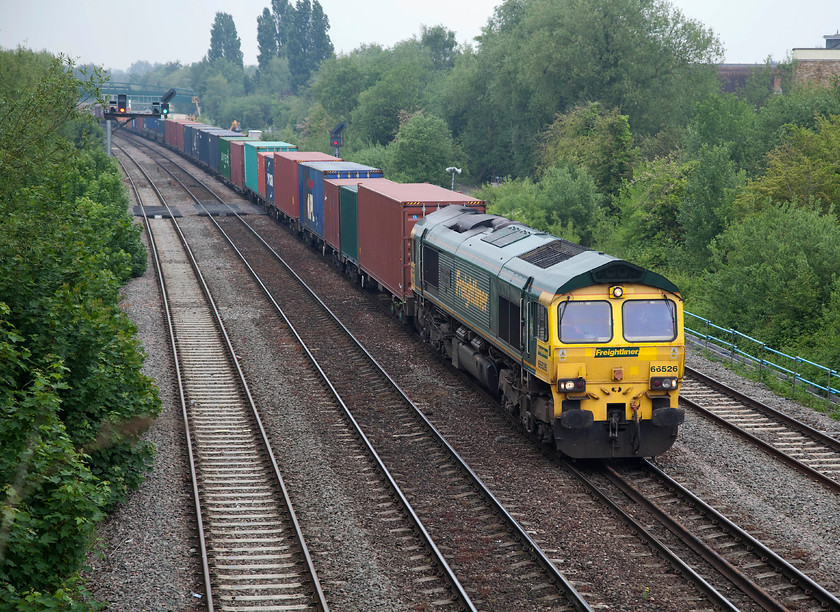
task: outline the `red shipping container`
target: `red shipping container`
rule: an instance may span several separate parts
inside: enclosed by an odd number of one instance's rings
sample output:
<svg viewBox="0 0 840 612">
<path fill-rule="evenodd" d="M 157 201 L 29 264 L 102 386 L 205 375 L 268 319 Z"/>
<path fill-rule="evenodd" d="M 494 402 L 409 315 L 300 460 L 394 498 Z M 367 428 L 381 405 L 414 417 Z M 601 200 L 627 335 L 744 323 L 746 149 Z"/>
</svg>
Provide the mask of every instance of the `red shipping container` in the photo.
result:
<svg viewBox="0 0 840 612">
<path fill-rule="evenodd" d="M 298 164 L 302 162 L 327 161 L 343 161 L 342 159 L 320 152 L 293 152 L 276 152 L 274 159 L 274 205 L 290 219 L 297 220 L 300 216 L 298 199 L 299 189 L 299 179 Z"/>
<path fill-rule="evenodd" d="M 178 140 L 177 146 L 180 151 L 187 153 L 186 133 L 185 129 L 187 125 L 204 125 L 199 122 L 183 119 L 185 120 L 179 120 L 176 129 L 176 133 Z M 197 155 L 195 157 L 197 160 Z"/>
<path fill-rule="evenodd" d="M 183 129 L 183 123 L 179 120 L 165 120 L 166 139 L 166 144 L 178 150 L 178 129 Z M 181 145 L 181 150 L 183 150 Z"/>
<path fill-rule="evenodd" d="M 231 141 L 230 146 L 230 160 L 231 182 L 244 190 L 245 182 L 244 149 L 244 141 Z"/>
<path fill-rule="evenodd" d="M 179 152 L 184 152 L 185 139 L 185 135 L 184 130 L 186 122 L 182 121 L 178 121 L 173 125 L 173 129 L 175 141 L 175 147 Z"/>
<path fill-rule="evenodd" d="M 340 222 L 339 193 L 341 185 L 355 185 L 362 184 L 375 185 L 382 181 L 391 183 L 390 179 L 380 178 L 349 178 L 347 179 L 325 179 L 323 183 L 324 203 L 324 237 L 326 243 L 340 253 L 341 249 L 340 238 Z"/>
<path fill-rule="evenodd" d="M 411 230 L 419 219 L 439 208 L 454 204 L 470 207 L 485 212 L 486 202 L 437 186 L 423 183 L 403 184 L 390 182 L 373 185 L 360 184 L 358 192 L 359 243 L 359 262 L 361 269 L 397 297 L 404 299 L 411 296 L 410 273 L 410 244 Z"/>
<path fill-rule="evenodd" d="M 174 122 L 170 120 L 164 120 L 164 143 L 171 147 L 175 147 Z"/>
</svg>

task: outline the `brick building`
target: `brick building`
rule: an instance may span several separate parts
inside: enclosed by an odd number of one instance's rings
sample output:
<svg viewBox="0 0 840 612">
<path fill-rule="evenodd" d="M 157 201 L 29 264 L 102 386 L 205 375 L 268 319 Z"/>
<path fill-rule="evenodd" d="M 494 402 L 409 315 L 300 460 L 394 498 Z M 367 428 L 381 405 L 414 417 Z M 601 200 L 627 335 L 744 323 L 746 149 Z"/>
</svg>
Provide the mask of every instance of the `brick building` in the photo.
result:
<svg viewBox="0 0 840 612">
<path fill-rule="evenodd" d="M 794 81 L 798 83 L 819 83 L 825 85 L 831 85 L 834 80 L 840 77 L 840 31 L 836 34 L 823 36 L 826 41 L 825 48 L 793 48 L 794 72 Z"/>
</svg>

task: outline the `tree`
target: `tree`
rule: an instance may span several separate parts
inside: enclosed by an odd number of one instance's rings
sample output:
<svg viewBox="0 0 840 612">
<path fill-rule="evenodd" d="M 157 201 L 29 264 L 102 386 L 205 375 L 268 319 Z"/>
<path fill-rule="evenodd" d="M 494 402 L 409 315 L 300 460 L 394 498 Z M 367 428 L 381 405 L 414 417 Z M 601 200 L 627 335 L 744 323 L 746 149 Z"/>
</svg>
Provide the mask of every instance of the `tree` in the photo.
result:
<svg viewBox="0 0 840 612">
<path fill-rule="evenodd" d="M 602 216 L 601 207 L 604 199 L 585 168 L 579 168 L 571 164 L 557 164 L 546 171 L 537 183 L 528 178 L 505 181 L 501 185 L 480 190 L 476 195 L 486 200 L 488 211 L 508 217 L 574 242 L 588 246 L 592 243 L 593 233 Z"/>
<path fill-rule="evenodd" d="M 332 56 L 334 49 L 328 34 L 329 22 L 318 0 L 298 0 L 293 8 L 287 0 L 272 0 L 272 9 L 270 13 L 266 7 L 258 19 L 259 66 L 263 68 L 272 56 L 288 59 L 293 85 L 296 91 L 307 83 L 311 75 L 323 61 Z"/>
<path fill-rule="evenodd" d="M 274 27 L 276 35 L 278 57 L 287 57 L 286 46 L 288 39 L 288 32 L 289 28 L 293 27 L 294 7 L 290 6 L 289 0 L 271 0 L 272 10 L 272 14 L 274 18 Z"/>
<path fill-rule="evenodd" d="M 295 87 L 299 88 L 308 82 L 310 76 L 322 62 L 333 54 L 333 46 L 327 33 L 329 29 L 329 22 L 318 0 L 310 4 L 310 0 L 298 0 L 291 21 L 291 27 L 286 29 L 286 54 L 289 59 L 289 65 Z"/>
<path fill-rule="evenodd" d="M 738 169 L 745 169 L 751 174 L 757 172 L 765 153 L 758 137 L 758 117 L 753 107 L 745 100 L 731 94 L 716 93 L 697 103 L 694 115 L 689 124 L 685 140 L 686 154 L 697 159 L 703 146 L 725 146 L 729 152 L 732 160 Z"/>
<path fill-rule="evenodd" d="M 324 12 L 322 7 L 318 0 L 314 0 L 312 6 L 309 41 L 310 47 L 310 55 L 309 62 L 311 67 L 310 74 L 316 70 L 322 62 L 331 57 L 334 53 L 334 47 L 328 34 L 330 27 L 328 18 Z"/>
<path fill-rule="evenodd" d="M 823 305 L 817 325 L 818 332 L 804 339 L 800 344 L 802 351 L 811 356 L 816 363 L 824 364 L 835 370 L 840 370 L 840 278 L 836 278 L 828 302 Z"/>
<path fill-rule="evenodd" d="M 20 50 L 15 53 L 0 52 L 0 101 L 5 119 L 0 125 L 0 216 L 4 221 L 0 239 L 0 452 L 0 609 L 90 609 L 75 578 L 98 520 L 132 488 L 136 488 L 151 463 L 152 448 L 139 437 L 161 408 L 152 381 L 142 374 L 143 355 L 133 325 L 119 306 L 119 285 L 145 269 L 146 259 L 139 228 L 127 215 L 128 199 L 116 163 L 102 151 L 102 133 L 92 116 L 80 116 L 76 110 L 80 94 L 97 99 L 102 77 L 95 72 L 85 83 L 77 80 L 70 60 Z"/>
<path fill-rule="evenodd" d="M 292 89 L 292 85 L 291 74 L 288 67 L 288 60 L 284 58 L 272 57 L 266 65 L 260 68 L 257 74 L 255 84 L 255 89 L 256 93 L 276 96 L 291 93 Z"/>
<path fill-rule="evenodd" d="M 207 56 L 208 61 L 212 63 L 220 59 L 224 59 L 241 68 L 243 67 L 243 58 L 240 40 L 237 33 L 235 24 L 231 15 L 227 13 L 217 12 L 215 18 L 214 23 L 211 29 L 211 37 L 210 46 Z"/>
<path fill-rule="evenodd" d="M 411 116 L 406 116 L 394 140 L 387 148 L 387 175 L 400 182 L 424 182 L 449 186 L 449 177 L 445 168 L 454 165 L 463 168 L 465 160 L 453 141 L 452 136 L 445 122 L 440 118 L 420 112 Z"/>
<path fill-rule="evenodd" d="M 790 127 L 781 144 L 768 155 L 768 168 L 766 174 L 750 182 L 738 198 L 737 203 L 741 208 L 760 206 L 769 201 L 806 203 L 816 201 L 822 204 L 823 210 L 827 211 L 840 201 L 840 175 L 837 171 L 837 153 L 840 149 L 840 114 L 828 118 L 817 116 L 814 130 L 803 127 Z"/>
<path fill-rule="evenodd" d="M 257 17 L 258 64 L 260 70 L 264 69 L 268 66 L 270 61 L 279 57 L 279 49 L 278 45 L 276 23 L 274 17 L 268 8 L 264 8 L 262 14 Z"/>
<path fill-rule="evenodd" d="M 358 104 L 360 94 L 369 84 L 364 77 L 358 59 L 352 55 L 339 57 L 334 56 L 323 63 L 315 76 L 311 89 L 312 96 L 326 110 L 338 119 L 347 120 Z"/>
<path fill-rule="evenodd" d="M 385 74 L 377 83 L 360 93 L 358 97 L 359 103 L 351 115 L 352 128 L 357 132 L 359 141 L 385 145 L 395 137 L 400 125 L 400 112 L 414 113 L 418 108 L 424 88 L 423 73 L 415 69 L 410 64 L 402 64 Z"/>
<path fill-rule="evenodd" d="M 724 146 L 702 146 L 698 161 L 688 176 L 685 188 L 685 194 L 678 219 L 685 230 L 685 245 L 689 255 L 699 269 L 703 268 L 708 261 L 709 247 L 713 239 L 725 228 L 731 217 L 732 204 L 737 193 L 744 181 L 744 174 L 737 172 L 734 164 L 730 159 L 728 148 Z"/>
<path fill-rule="evenodd" d="M 432 62 L 435 69 L 440 70 L 451 69 L 454 65 L 457 43 L 454 32 L 441 25 L 438 25 L 430 28 L 422 25 L 421 45 L 429 51 L 432 57 Z"/>
<path fill-rule="evenodd" d="M 312 7 L 309 0 L 298 0 L 296 5 L 290 16 L 290 20 L 285 30 L 286 42 L 283 48 L 285 55 L 289 60 L 289 65 L 295 91 L 307 81 L 312 68 L 308 57 L 311 34 L 309 30 L 312 13 Z"/>
<path fill-rule="evenodd" d="M 480 46 L 473 62 L 455 66 L 456 75 L 446 81 L 460 90 L 451 114 L 468 116 L 465 127 L 450 120 L 456 138 L 464 142 L 478 166 L 500 174 L 529 174 L 534 167 L 535 135 L 577 103 L 599 102 L 605 108 L 618 108 L 636 134 L 646 138 L 677 129 L 687 120 L 694 103 L 719 87 L 713 66 L 722 53 L 715 35 L 695 21 L 685 19 L 681 13 L 661 0 L 506 0 L 479 36 Z"/>
<path fill-rule="evenodd" d="M 798 206 L 785 203 L 768 205 L 728 227 L 712 244 L 710 272 L 698 289 L 698 307 L 719 325 L 731 326 L 744 333 L 760 338 L 771 346 L 784 348 L 794 346 L 803 338 L 814 334 L 829 317 L 823 317 L 824 308 L 833 301 L 832 294 L 837 288 L 837 263 L 840 259 L 840 226 L 835 215 L 823 215 L 814 207 Z"/>
<path fill-rule="evenodd" d="M 672 267 L 678 260 L 685 243 L 685 230 L 680 219 L 680 210 L 685 197 L 687 178 L 696 166 L 696 162 L 682 163 L 675 156 L 644 162 L 635 168 L 632 180 L 624 184 L 614 202 L 618 215 L 616 226 L 605 236 L 603 248 L 608 252 L 647 267 L 662 270 Z"/>
<path fill-rule="evenodd" d="M 638 151 L 634 146 L 627 116 L 619 114 L 616 109 L 606 110 L 598 102 L 584 105 L 579 105 L 556 119 L 546 130 L 540 151 L 540 161 L 542 168 L 549 168 L 558 163 L 572 162 L 587 169 L 604 195 L 611 196 L 616 195 L 623 182 L 632 178 L 632 169 L 638 157 Z"/>
</svg>

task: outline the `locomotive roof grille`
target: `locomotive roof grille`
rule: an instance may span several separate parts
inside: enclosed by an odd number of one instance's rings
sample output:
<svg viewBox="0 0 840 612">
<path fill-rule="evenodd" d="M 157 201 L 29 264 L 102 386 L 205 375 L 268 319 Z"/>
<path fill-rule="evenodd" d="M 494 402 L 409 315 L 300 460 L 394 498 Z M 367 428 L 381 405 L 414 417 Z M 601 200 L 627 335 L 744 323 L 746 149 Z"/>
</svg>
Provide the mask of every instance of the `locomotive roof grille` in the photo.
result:
<svg viewBox="0 0 840 612">
<path fill-rule="evenodd" d="M 563 239 L 559 239 L 544 244 L 528 252 L 518 256 L 520 259 L 544 269 L 546 269 L 556 264 L 567 260 L 579 254 L 591 250 Z"/>
</svg>

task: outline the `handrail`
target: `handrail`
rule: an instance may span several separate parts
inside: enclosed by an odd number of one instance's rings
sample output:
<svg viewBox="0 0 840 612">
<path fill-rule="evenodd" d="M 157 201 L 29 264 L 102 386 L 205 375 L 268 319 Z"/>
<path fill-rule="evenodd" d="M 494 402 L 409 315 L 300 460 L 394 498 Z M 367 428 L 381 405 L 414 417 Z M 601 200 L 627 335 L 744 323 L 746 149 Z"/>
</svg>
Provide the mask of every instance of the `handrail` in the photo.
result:
<svg viewBox="0 0 840 612">
<path fill-rule="evenodd" d="M 772 348 L 760 341 L 734 329 L 719 326 L 708 320 L 685 310 L 686 319 L 691 318 L 697 323 L 705 325 L 705 332 L 689 327 L 687 321 L 684 328 L 686 333 L 703 341 L 708 350 L 710 343 L 727 351 L 731 363 L 738 357 L 756 365 L 762 374 L 764 369 L 775 371 L 792 382 L 792 393 L 795 393 L 797 383 L 804 384 L 813 394 L 825 396 L 827 409 L 833 403 L 840 403 L 840 389 L 832 384 L 832 379 L 838 379 L 838 371 L 816 363 L 799 356 L 792 356 Z M 759 351 L 758 357 L 747 351 L 751 342 Z M 826 381 L 825 386 L 809 379 L 824 376 Z M 771 358 L 781 363 L 776 363 L 765 357 Z M 782 363 L 788 363 L 790 367 L 785 367 Z"/>
</svg>

